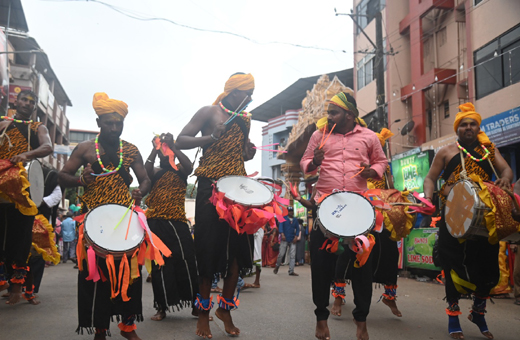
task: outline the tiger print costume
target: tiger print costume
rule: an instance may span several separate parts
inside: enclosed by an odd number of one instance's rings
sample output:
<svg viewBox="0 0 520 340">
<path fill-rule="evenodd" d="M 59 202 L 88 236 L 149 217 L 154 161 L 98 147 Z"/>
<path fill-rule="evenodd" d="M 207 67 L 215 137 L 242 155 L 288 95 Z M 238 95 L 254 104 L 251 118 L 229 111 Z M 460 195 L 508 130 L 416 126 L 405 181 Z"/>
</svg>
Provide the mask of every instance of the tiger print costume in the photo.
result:
<svg viewBox="0 0 520 340">
<path fill-rule="evenodd" d="M 30 133 L 30 150 L 33 150 L 39 147 L 38 129 L 42 123 L 40 122 L 33 122 L 27 125 L 26 124 L 13 122 L 8 127 L 6 133 L 0 146 L 0 159 L 9 159 L 15 156 L 29 151 L 28 144 L 29 135 L 28 132 Z"/>
<path fill-rule="evenodd" d="M 441 220 L 436 224 L 439 228 L 438 239 L 439 259 L 445 274 L 446 282 L 445 286 L 447 303 L 451 305 L 458 302 L 461 293 L 454 284 L 453 277 L 475 284 L 472 289 L 476 296 L 483 298 L 488 297 L 491 289 L 498 283 L 500 275 L 498 261 L 499 244 L 491 245 L 486 238 L 460 241 L 451 236 L 446 226 L 444 212 L 446 200 L 443 189 L 448 185 L 455 184 L 460 178 L 462 167 L 460 156 L 458 152 L 448 163 L 441 177 L 446 181 L 438 192 L 442 201 Z M 491 181 L 493 173 L 488 161 L 477 162 L 466 156 L 464 160 L 467 174 L 477 174 L 485 181 Z M 482 158 L 485 153 L 478 140 L 468 146 L 458 141 L 468 152 L 476 158 Z M 490 152 L 489 158 L 495 167 L 495 145 L 485 146 Z"/>
<path fill-rule="evenodd" d="M 85 205 L 83 210 L 86 211 L 93 209 L 100 205 L 110 203 L 126 205 L 130 205 L 132 198 L 128 189 L 130 184 L 133 180 L 129 172 L 131 164 L 135 161 L 139 154 L 138 149 L 134 145 L 123 140 L 123 165 L 124 169 L 128 175 L 130 183 L 127 184 L 119 172 L 111 175 L 96 177 L 95 181 L 86 186 L 84 194 L 80 198 Z M 108 170 L 115 170 L 117 166 L 111 161 L 107 163 L 103 159 L 106 153 L 100 154 L 104 167 Z M 94 172 L 98 174 L 102 173 L 99 161 L 92 165 Z"/>
<path fill-rule="evenodd" d="M 253 235 L 243 234 L 239 235 L 228 223 L 220 219 L 213 204 L 209 201 L 212 195 L 214 181 L 224 176 L 233 175 L 246 176 L 243 154 L 244 147 L 249 131 L 251 118 L 238 116 L 234 118 L 227 126 L 226 132 L 215 142 L 203 150 L 204 154 L 195 173 L 198 178 L 195 219 L 196 223 L 194 232 L 197 261 L 199 276 L 210 279 L 217 273 L 221 273 L 222 277 L 226 277 L 233 261 L 237 260 L 240 271 L 244 274 L 252 269 L 253 261 Z"/>
<path fill-rule="evenodd" d="M 194 244 L 185 214 L 185 200 L 187 180 L 187 176 L 181 172 L 173 169 L 168 162 L 161 162 L 161 170 L 156 173 L 152 179 L 152 189 L 146 200 L 148 206 L 147 215 L 148 223 L 152 232 L 158 236 L 171 251 L 172 255 L 164 259 L 164 266 L 160 267 L 152 261 L 152 285 L 154 296 L 154 306 L 158 311 L 163 312 L 182 308 L 191 305 L 199 291 L 197 267 Z"/>
</svg>

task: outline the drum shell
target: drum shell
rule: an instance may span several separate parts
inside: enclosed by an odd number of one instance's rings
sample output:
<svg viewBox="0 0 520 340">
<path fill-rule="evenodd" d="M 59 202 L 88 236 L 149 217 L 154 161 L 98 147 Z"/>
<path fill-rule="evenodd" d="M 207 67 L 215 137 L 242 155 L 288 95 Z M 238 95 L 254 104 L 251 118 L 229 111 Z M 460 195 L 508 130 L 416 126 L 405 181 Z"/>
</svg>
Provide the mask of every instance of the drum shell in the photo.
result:
<svg viewBox="0 0 520 340">
<path fill-rule="evenodd" d="M 84 243 L 87 248 L 91 246 L 95 252 L 99 257 L 106 258 L 106 256 L 110 254 L 116 259 L 121 259 L 125 254 L 130 258 L 139 247 L 144 240 L 145 235 L 144 232 L 141 238 L 136 245 L 123 250 L 112 250 L 102 246 L 98 244 L 93 240 L 89 234 L 89 215 L 96 209 L 100 207 L 107 206 L 118 206 L 128 208 L 121 205 L 115 204 L 105 204 L 89 211 L 85 217 L 84 222 L 84 227 L 83 231 L 84 239 Z M 138 221 L 138 217 L 136 212 L 133 212 L 132 221 Z M 126 230 L 127 226 L 124 222 L 117 228 L 123 228 Z"/>
<path fill-rule="evenodd" d="M 454 234 L 454 228 L 455 226 L 451 227 L 445 217 L 447 229 L 454 238 L 475 239 L 480 239 L 489 237 L 489 233 L 486 227 L 484 216 L 489 210 L 479 197 L 480 188 L 477 184 L 470 180 L 460 180 L 453 186 L 448 194 L 445 209 L 460 209 L 458 205 L 461 202 L 453 202 L 449 199 L 454 190 L 467 190 L 463 188 L 456 186 L 466 185 L 466 188 L 469 188 L 474 201 L 473 210 L 473 214 L 470 225 L 464 233 L 460 234 Z"/>
<path fill-rule="evenodd" d="M 31 200 L 35 203 L 36 207 L 40 207 L 41 203 L 43 202 L 44 190 L 44 179 L 43 172 L 41 164 L 38 160 L 34 159 L 27 164 L 26 169 L 30 186 L 28 190 Z"/>
</svg>

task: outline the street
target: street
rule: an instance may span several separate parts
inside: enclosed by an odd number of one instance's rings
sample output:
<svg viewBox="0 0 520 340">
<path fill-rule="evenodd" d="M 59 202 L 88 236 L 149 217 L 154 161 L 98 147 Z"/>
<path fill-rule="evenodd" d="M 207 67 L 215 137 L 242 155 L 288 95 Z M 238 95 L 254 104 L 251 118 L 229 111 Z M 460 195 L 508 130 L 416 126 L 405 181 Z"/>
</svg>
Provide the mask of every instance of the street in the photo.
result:
<svg viewBox="0 0 520 340">
<path fill-rule="evenodd" d="M 233 312 L 234 323 L 241 329 L 240 339 L 314 339 L 315 320 L 311 296 L 310 265 L 295 269 L 300 277 L 287 276 L 287 266 L 282 267 L 276 276 L 270 268 L 263 268 L 260 289 L 248 289 L 240 293 L 240 308 Z M 39 294 L 40 305 L 32 306 L 24 300 L 15 306 L 8 306 L 2 301 L 0 305 L 0 339 L 19 340 L 41 339 L 46 340 L 94 339 L 92 335 L 75 335 L 77 324 L 76 288 L 77 274 L 71 262 L 46 268 Z M 370 339 L 450 339 L 447 330 L 447 317 L 445 313 L 444 290 L 442 285 L 401 278 L 398 282 L 398 306 L 403 315 L 402 319 L 395 317 L 383 303 L 377 303 L 384 288 L 378 286 L 374 289 L 371 312 L 368 319 Z M 195 335 L 196 319 L 191 316 L 189 309 L 167 314 L 167 318 L 159 322 L 150 321 L 150 317 L 155 314 L 151 283 L 144 283 L 143 300 L 144 322 L 138 324 L 137 333 L 144 340 L 178 339 L 200 339 Z M 488 304 L 487 324 L 497 340 L 518 340 L 520 329 L 520 307 L 513 304 L 513 299 L 497 300 Z M 353 308 L 351 288 L 347 286 L 347 301 L 341 317 L 329 317 L 329 326 L 332 339 L 355 339 L 355 328 L 352 322 L 351 312 Z M 461 325 L 466 339 L 484 339 L 477 327 L 466 319 L 471 305 L 470 300 L 461 300 Z M 216 318 L 211 324 L 214 340 L 227 339 L 222 322 Z M 111 323 L 112 339 L 122 339 L 116 323 Z M 245 278 L 246 282 L 252 283 L 254 278 Z"/>
</svg>

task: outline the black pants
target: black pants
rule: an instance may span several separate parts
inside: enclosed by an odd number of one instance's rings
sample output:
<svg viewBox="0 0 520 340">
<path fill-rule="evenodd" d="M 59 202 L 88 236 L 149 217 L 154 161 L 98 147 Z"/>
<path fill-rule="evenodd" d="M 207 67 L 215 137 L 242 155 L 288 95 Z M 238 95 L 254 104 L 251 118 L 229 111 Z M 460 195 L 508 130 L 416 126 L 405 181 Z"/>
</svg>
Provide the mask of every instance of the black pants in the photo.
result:
<svg viewBox="0 0 520 340">
<path fill-rule="evenodd" d="M 34 216 L 28 216 L 24 215 L 16 209 L 14 204 L 0 204 L 0 261 L 4 260 L 8 274 L 12 272 L 12 264 L 16 265 L 20 267 L 25 267 L 29 255 L 32 242 L 32 229 L 34 221 Z"/>
<path fill-rule="evenodd" d="M 443 217 L 438 223 L 439 229 L 439 253 L 442 267 L 444 271 L 446 280 L 445 286 L 447 302 L 455 302 L 459 300 L 461 294 L 456 288 L 453 282 L 451 274 L 452 270 L 463 280 L 473 283 L 476 287 L 473 292 L 479 297 L 484 298 L 489 296 L 491 289 L 497 285 L 499 281 L 500 275 L 498 260 L 499 244 L 491 245 L 486 238 L 471 240 L 467 240 L 462 243 L 457 239 L 451 236 L 447 228 Z M 465 289 L 468 293 L 472 290 Z M 443 212 L 440 216 L 445 216 Z"/>
<path fill-rule="evenodd" d="M 29 281 L 29 277 L 32 283 L 28 282 L 26 286 L 29 290 L 32 290 L 32 285 L 34 285 L 34 293 L 38 293 L 39 289 L 42 279 L 45 266 L 45 261 L 41 255 L 32 255 L 28 262 L 29 270 L 27 274 L 27 281 Z"/>
<path fill-rule="evenodd" d="M 339 257 L 324 250 L 319 249 L 327 239 L 319 228 L 313 229 L 310 235 L 311 274 L 313 301 L 316 307 L 315 312 L 318 321 L 327 320 L 330 313 L 327 308 L 329 304 L 331 283 L 336 279 L 350 279 L 352 284 L 355 308 L 352 312 L 355 320 L 363 323 L 369 313 L 372 295 L 372 256 L 370 256 L 365 265 L 360 268 L 355 268 L 354 263 L 357 255 L 346 246 L 344 252 Z"/>
<path fill-rule="evenodd" d="M 373 233 L 376 243 L 373 248 L 371 256 L 372 257 L 373 277 L 373 281 L 385 285 L 396 285 L 397 283 L 399 252 L 397 246 L 397 242 L 390 239 L 391 234 L 385 227 L 381 233 Z"/>
</svg>

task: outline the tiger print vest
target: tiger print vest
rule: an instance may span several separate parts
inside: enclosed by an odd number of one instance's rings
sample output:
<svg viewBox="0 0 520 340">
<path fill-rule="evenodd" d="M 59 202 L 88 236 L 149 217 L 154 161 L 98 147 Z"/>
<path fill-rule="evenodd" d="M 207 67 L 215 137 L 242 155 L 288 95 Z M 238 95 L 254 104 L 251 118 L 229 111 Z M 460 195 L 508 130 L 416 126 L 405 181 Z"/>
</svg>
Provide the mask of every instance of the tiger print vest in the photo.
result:
<svg viewBox="0 0 520 340">
<path fill-rule="evenodd" d="M 40 146 L 37 131 L 42 122 L 33 122 L 27 125 L 22 123 L 17 123 L 13 122 L 8 127 L 0 147 L 0 159 L 9 159 L 15 156 L 29 151 L 28 145 L 29 141 L 29 133 L 30 135 L 30 149 L 32 150 L 36 149 Z"/>
<path fill-rule="evenodd" d="M 180 172 L 172 169 L 162 169 L 154 175 L 152 188 L 146 199 L 146 204 L 148 207 L 146 214 L 147 218 L 182 221 L 186 222 L 185 202 L 186 188 L 187 184 L 186 179 Z"/>
</svg>

